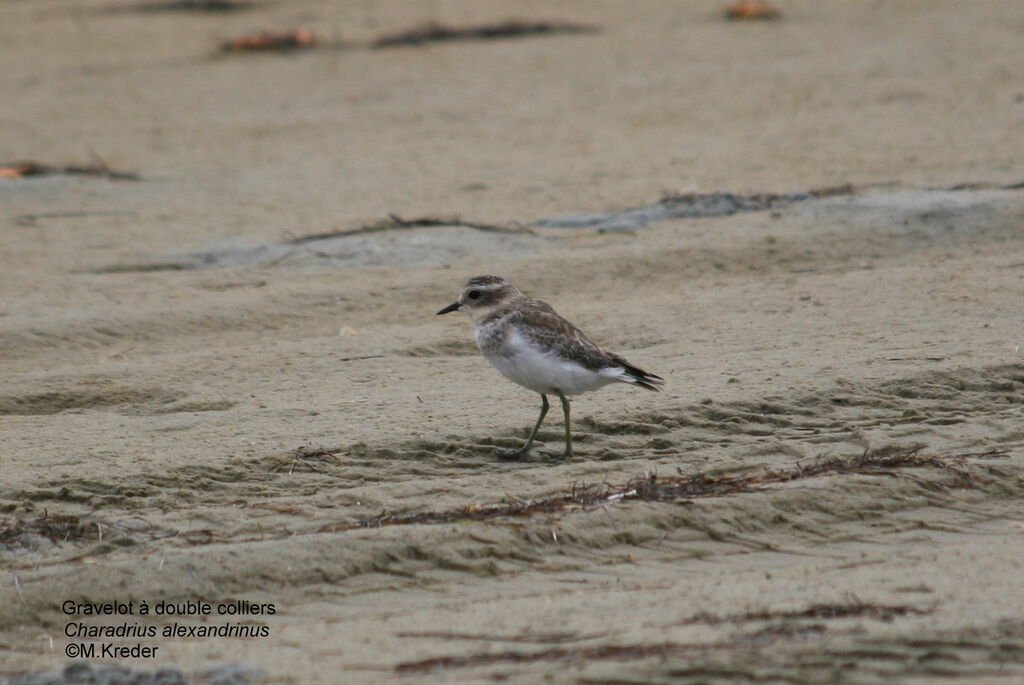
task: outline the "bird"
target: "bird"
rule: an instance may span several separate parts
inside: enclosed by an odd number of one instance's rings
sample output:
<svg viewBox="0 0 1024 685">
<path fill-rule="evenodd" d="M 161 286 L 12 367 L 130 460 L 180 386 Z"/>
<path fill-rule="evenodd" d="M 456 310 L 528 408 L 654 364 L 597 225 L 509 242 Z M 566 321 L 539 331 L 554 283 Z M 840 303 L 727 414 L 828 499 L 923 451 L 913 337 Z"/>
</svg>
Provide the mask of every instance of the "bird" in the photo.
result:
<svg viewBox="0 0 1024 685">
<path fill-rule="evenodd" d="M 482 275 L 471 278 L 465 283 L 457 300 L 436 313 L 442 315 L 461 310 L 467 314 L 474 327 L 476 344 L 487 360 L 506 378 L 523 387 L 541 395 L 540 414 L 522 449 L 498 455 L 504 459 L 524 459 L 529 456 L 532 445 L 549 409 L 548 394 L 560 398 L 564 415 L 565 447 L 562 459 L 573 458 L 569 397 L 598 389 L 611 383 L 627 383 L 652 391 L 661 391 L 665 380 L 630 363 L 621 356 L 604 350 L 546 303 L 526 296 L 510 282 L 499 276 Z"/>
</svg>

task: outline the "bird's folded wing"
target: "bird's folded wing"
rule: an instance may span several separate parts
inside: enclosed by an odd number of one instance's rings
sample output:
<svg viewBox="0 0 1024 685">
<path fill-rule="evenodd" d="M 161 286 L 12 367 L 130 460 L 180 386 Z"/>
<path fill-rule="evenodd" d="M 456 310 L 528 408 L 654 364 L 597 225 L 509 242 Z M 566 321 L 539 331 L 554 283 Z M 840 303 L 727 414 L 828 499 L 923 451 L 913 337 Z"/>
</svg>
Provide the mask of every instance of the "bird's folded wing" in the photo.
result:
<svg viewBox="0 0 1024 685">
<path fill-rule="evenodd" d="M 588 369 L 597 370 L 611 366 L 621 365 L 621 360 L 616 356 L 605 351 L 592 341 L 580 330 L 558 314 L 548 304 L 534 300 L 533 306 L 517 310 L 511 320 L 518 330 L 539 348 L 547 352 L 553 352 L 565 358 L 573 360 Z"/>
</svg>

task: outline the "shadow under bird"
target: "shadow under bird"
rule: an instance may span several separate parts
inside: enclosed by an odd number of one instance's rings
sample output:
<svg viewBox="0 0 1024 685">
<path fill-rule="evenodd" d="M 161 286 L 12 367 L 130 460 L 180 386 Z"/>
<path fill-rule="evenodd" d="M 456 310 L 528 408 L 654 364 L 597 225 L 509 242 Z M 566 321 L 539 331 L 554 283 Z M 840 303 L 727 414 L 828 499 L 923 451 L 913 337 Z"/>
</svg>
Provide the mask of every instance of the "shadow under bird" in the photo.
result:
<svg viewBox="0 0 1024 685">
<path fill-rule="evenodd" d="M 615 382 L 629 383 L 651 391 L 659 391 L 664 383 L 662 378 L 632 365 L 621 356 L 605 351 L 546 303 L 527 297 L 509 282 L 499 276 L 485 275 L 471 278 L 464 286 L 458 300 L 439 311 L 438 316 L 462 309 L 474 325 L 477 346 L 492 365 L 508 379 L 542 396 L 540 414 L 525 445 L 517 451 L 499 455 L 503 459 L 525 459 L 549 409 L 548 394 L 557 395 L 562 403 L 565 427 L 565 458 L 573 456 L 568 396 L 589 392 Z"/>
</svg>

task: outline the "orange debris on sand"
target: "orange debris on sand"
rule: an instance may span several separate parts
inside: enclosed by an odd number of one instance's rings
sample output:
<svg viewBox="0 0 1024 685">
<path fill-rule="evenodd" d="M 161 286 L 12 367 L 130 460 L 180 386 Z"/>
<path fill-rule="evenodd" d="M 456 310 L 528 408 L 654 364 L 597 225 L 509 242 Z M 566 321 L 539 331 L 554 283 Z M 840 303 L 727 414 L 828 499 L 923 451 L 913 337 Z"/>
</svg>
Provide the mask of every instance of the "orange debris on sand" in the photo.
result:
<svg viewBox="0 0 1024 685">
<path fill-rule="evenodd" d="M 46 172 L 41 165 L 33 163 L 19 163 L 10 166 L 0 167 L 0 178 L 17 179 L 25 176 L 38 175 Z"/>
<path fill-rule="evenodd" d="M 736 20 L 759 20 L 778 19 L 781 15 L 780 11 L 776 8 L 768 3 L 755 0 L 747 0 L 732 4 L 726 8 L 726 18 Z"/>
<path fill-rule="evenodd" d="M 285 50 L 312 47 L 320 41 L 311 31 L 304 29 L 293 29 L 295 30 L 267 31 L 247 35 L 225 42 L 221 48 L 226 51 L 262 51 Z"/>
</svg>

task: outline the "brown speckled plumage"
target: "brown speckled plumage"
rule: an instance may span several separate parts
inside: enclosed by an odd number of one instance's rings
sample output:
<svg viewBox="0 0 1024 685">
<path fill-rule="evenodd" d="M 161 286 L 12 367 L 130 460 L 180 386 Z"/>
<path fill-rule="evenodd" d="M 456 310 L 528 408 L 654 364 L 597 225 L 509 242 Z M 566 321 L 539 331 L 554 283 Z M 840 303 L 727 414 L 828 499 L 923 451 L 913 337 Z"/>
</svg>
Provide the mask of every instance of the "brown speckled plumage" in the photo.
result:
<svg viewBox="0 0 1024 685">
<path fill-rule="evenodd" d="M 491 306 L 491 311 L 476 322 L 478 347 L 486 354 L 497 354 L 513 328 L 543 350 L 552 352 L 565 359 L 573 361 L 592 371 L 621 366 L 635 380 L 635 384 L 650 390 L 659 390 L 664 380 L 631 364 L 621 356 L 607 351 L 592 341 L 578 328 L 559 314 L 548 303 L 525 296 L 514 286 L 498 276 L 485 275 L 470 278 L 463 290 L 481 289 L 477 306 Z"/>
<path fill-rule="evenodd" d="M 619 382 L 632 384 L 654 391 L 661 390 L 663 379 L 631 364 L 619 355 L 604 350 L 546 303 L 527 297 L 510 283 L 499 277 L 488 275 L 471 278 L 465 285 L 458 300 L 437 313 L 443 314 L 462 309 L 473 321 L 477 344 L 484 355 L 501 374 L 517 384 L 540 394 L 542 402 L 540 414 L 523 448 L 501 456 L 512 460 L 526 457 L 549 408 L 548 393 L 560 398 L 565 419 L 566 448 L 563 457 L 573 457 L 570 421 L 570 396 L 592 391 L 611 383 Z"/>
</svg>

